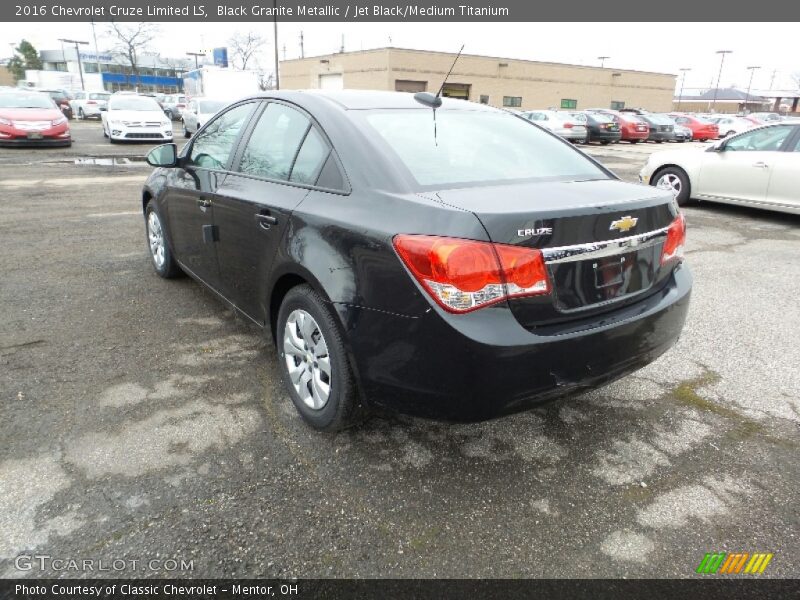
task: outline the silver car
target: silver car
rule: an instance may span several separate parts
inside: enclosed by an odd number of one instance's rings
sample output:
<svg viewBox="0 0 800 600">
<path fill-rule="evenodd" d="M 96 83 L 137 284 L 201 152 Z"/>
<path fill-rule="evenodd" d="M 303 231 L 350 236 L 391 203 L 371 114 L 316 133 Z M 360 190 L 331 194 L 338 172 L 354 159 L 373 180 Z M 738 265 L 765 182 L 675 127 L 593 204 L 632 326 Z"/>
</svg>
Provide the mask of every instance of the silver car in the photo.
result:
<svg viewBox="0 0 800 600">
<path fill-rule="evenodd" d="M 204 98 L 192 98 L 188 103 L 182 114 L 183 130 L 184 136 L 188 138 L 195 133 L 212 117 L 223 108 L 229 104 L 227 101 Z"/>
<path fill-rule="evenodd" d="M 172 120 L 180 120 L 183 111 L 185 108 L 188 100 L 184 94 L 173 94 L 171 95 L 166 95 L 161 103 L 165 114 Z"/>
<path fill-rule="evenodd" d="M 570 141 L 585 142 L 587 137 L 587 130 L 585 125 L 579 121 L 570 113 L 551 110 L 538 110 L 534 111 L 524 111 L 519 115 Z"/>
<path fill-rule="evenodd" d="M 92 117 L 101 118 L 101 112 L 107 108 L 107 104 L 111 94 L 108 92 L 92 92 L 80 91 L 75 93 L 73 99 L 70 101 L 70 105 L 76 118 L 81 120 Z"/>
</svg>

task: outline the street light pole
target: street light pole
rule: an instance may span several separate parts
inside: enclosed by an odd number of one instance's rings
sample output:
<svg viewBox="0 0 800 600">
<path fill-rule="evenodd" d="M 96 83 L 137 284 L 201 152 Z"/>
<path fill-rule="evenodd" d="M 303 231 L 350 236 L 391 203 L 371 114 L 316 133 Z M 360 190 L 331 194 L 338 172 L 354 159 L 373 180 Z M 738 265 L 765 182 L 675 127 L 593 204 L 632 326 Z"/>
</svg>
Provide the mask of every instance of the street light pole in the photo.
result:
<svg viewBox="0 0 800 600">
<path fill-rule="evenodd" d="M 712 111 L 714 110 L 718 92 L 723 68 L 725 55 L 733 52 L 729 50 L 721 50 L 715 52 L 721 55 L 720 69 L 718 75 L 717 84 L 714 90 L 713 98 L 712 103 Z"/>
<path fill-rule="evenodd" d="M 77 58 L 81 83 L 81 89 L 85 91 L 85 87 L 81 62 L 79 49 L 79 45 L 87 45 L 90 43 L 86 41 L 82 41 L 67 39 L 58 39 L 63 43 L 67 43 L 74 44 Z M 63 53 L 63 45 L 62 47 L 62 55 Z"/>
<path fill-rule="evenodd" d="M 196 69 L 199 68 L 199 63 L 198 59 L 202 56 L 203 57 L 207 55 L 205 53 L 201 53 L 187 52 L 186 55 L 193 56 L 195 60 L 196 68 Z"/>
<path fill-rule="evenodd" d="M 277 8 L 277 0 L 273 0 L 273 5 L 274 9 L 273 13 L 274 17 L 273 23 L 274 33 L 274 63 L 276 90 L 280 90 L 279 67 L 278 42 Z"/>
<path fill-rule="evenodd" d="M 745 115 L 749 114 L 748 105 L 749 97 L 751 89 L 754 74 L 755 70 L 760 69 L 760 66 L 750 66 L 746 68 L 751 71 L 751 73 L 745 99 L 744 110 Z"/>
<path fill-rule="evenodd" d="M 603 68 L 604 66 L 604 62 L 605 60 L 611 58 L 608 56 L 601 56 L 597 57 L 601 62 L 601 63 L 600 67 Z"/>
<path fill-rule="evenodd" d="M 679 94 L 678 111 L 680 111 L 682 99 L 682 94 L 683 94 L 686 75 L 687 71 L 691 71 L 691 68 L 680 68 L 679 70 L 683 73 L 681 81 L 681 86 Z"/>
</svg>

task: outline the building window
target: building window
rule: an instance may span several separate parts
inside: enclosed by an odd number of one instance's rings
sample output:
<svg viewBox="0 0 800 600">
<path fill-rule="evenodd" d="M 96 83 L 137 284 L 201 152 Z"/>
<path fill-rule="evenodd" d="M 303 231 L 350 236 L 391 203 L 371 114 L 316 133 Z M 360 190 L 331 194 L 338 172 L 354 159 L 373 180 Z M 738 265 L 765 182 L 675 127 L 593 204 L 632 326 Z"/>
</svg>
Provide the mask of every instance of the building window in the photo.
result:
<svg viewBox="0 0 800 600">
<path fill-rule="evenodd" d="M 98 67 L 98 63 L 92 62 L 85 62 L 81 64 L 85 73 L 98 73 L 99 71 Z"/>
<path fill-rule="evenodd" d="M 401 80 L 395 80 L 395 91 L 401 92 L 414 93 L 423 92 L 427 90 L 427 81 Z"/>
<path fill-rule="evenodd" d="M 614 110 L 620 110 L 625 108 L 625 102 L 623 101 L 611 101 L 610 108 Z"/>
<path fill-rule="evenodd" d="M 562 99 L 561 101 L 560 108 L 565 109 L 576 109 L 577 107 L 577 100 L 575 99 Z"/>
<path fill-rule="evenodd" d="M 480 95 L 480 103 L 483 104 L 489 104 L 489 96 L 487 95 Z"/>
<path fill-rule="evenodd" d="M 517 97 L 503 96 L 503 107 L 521 107 L 522 97 Z"/>
</svg>

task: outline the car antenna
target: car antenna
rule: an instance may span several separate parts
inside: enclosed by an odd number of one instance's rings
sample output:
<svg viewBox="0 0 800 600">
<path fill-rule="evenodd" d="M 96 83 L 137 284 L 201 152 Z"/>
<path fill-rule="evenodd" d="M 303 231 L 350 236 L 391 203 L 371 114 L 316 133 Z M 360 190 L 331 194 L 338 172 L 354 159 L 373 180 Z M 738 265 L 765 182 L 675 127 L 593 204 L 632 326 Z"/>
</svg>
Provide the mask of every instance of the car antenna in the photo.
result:
<svg viewBox="0 0 800 600">
<path fill-rule="evenodd" d="M 464 44 L 463 43 L 455 58 L 439 89 L 435 95 L 428 92 L 419 92 L 414 95 L 414 99 L 422 104 L 429 106 L 433 109 L 434 137 L 437 147 L 438 145 L 436 122 L 436 109 L 442 105 L 442 101 L 441 97 L 443 90 L 450 75 L 464 48 Z"/>
</svg>

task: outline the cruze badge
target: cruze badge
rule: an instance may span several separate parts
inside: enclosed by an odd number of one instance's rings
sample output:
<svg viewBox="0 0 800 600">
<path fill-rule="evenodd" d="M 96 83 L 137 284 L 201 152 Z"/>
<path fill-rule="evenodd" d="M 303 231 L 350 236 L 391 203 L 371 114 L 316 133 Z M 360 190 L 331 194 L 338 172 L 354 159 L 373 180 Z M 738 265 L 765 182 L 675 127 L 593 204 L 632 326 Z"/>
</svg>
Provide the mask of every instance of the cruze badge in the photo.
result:
<svg viewBox="0 0 800 600">
<path fill-rule="evenodd" d="M 518 237 L 536 236 L 541 235 L 548 235 L 553 233 L 553 229 L 549 227 L 543 227 L 539 228 L 518 229 Z"/>
<path fill-rule="evenodd" d="M 612 230 L 616 230 L 624 233 L 635 227 L 638 222 L 638 218 L 633 217 L 629 216 L 624 216 L 617 220 L 611 222 L 609 229 Z"/>
</svg>

